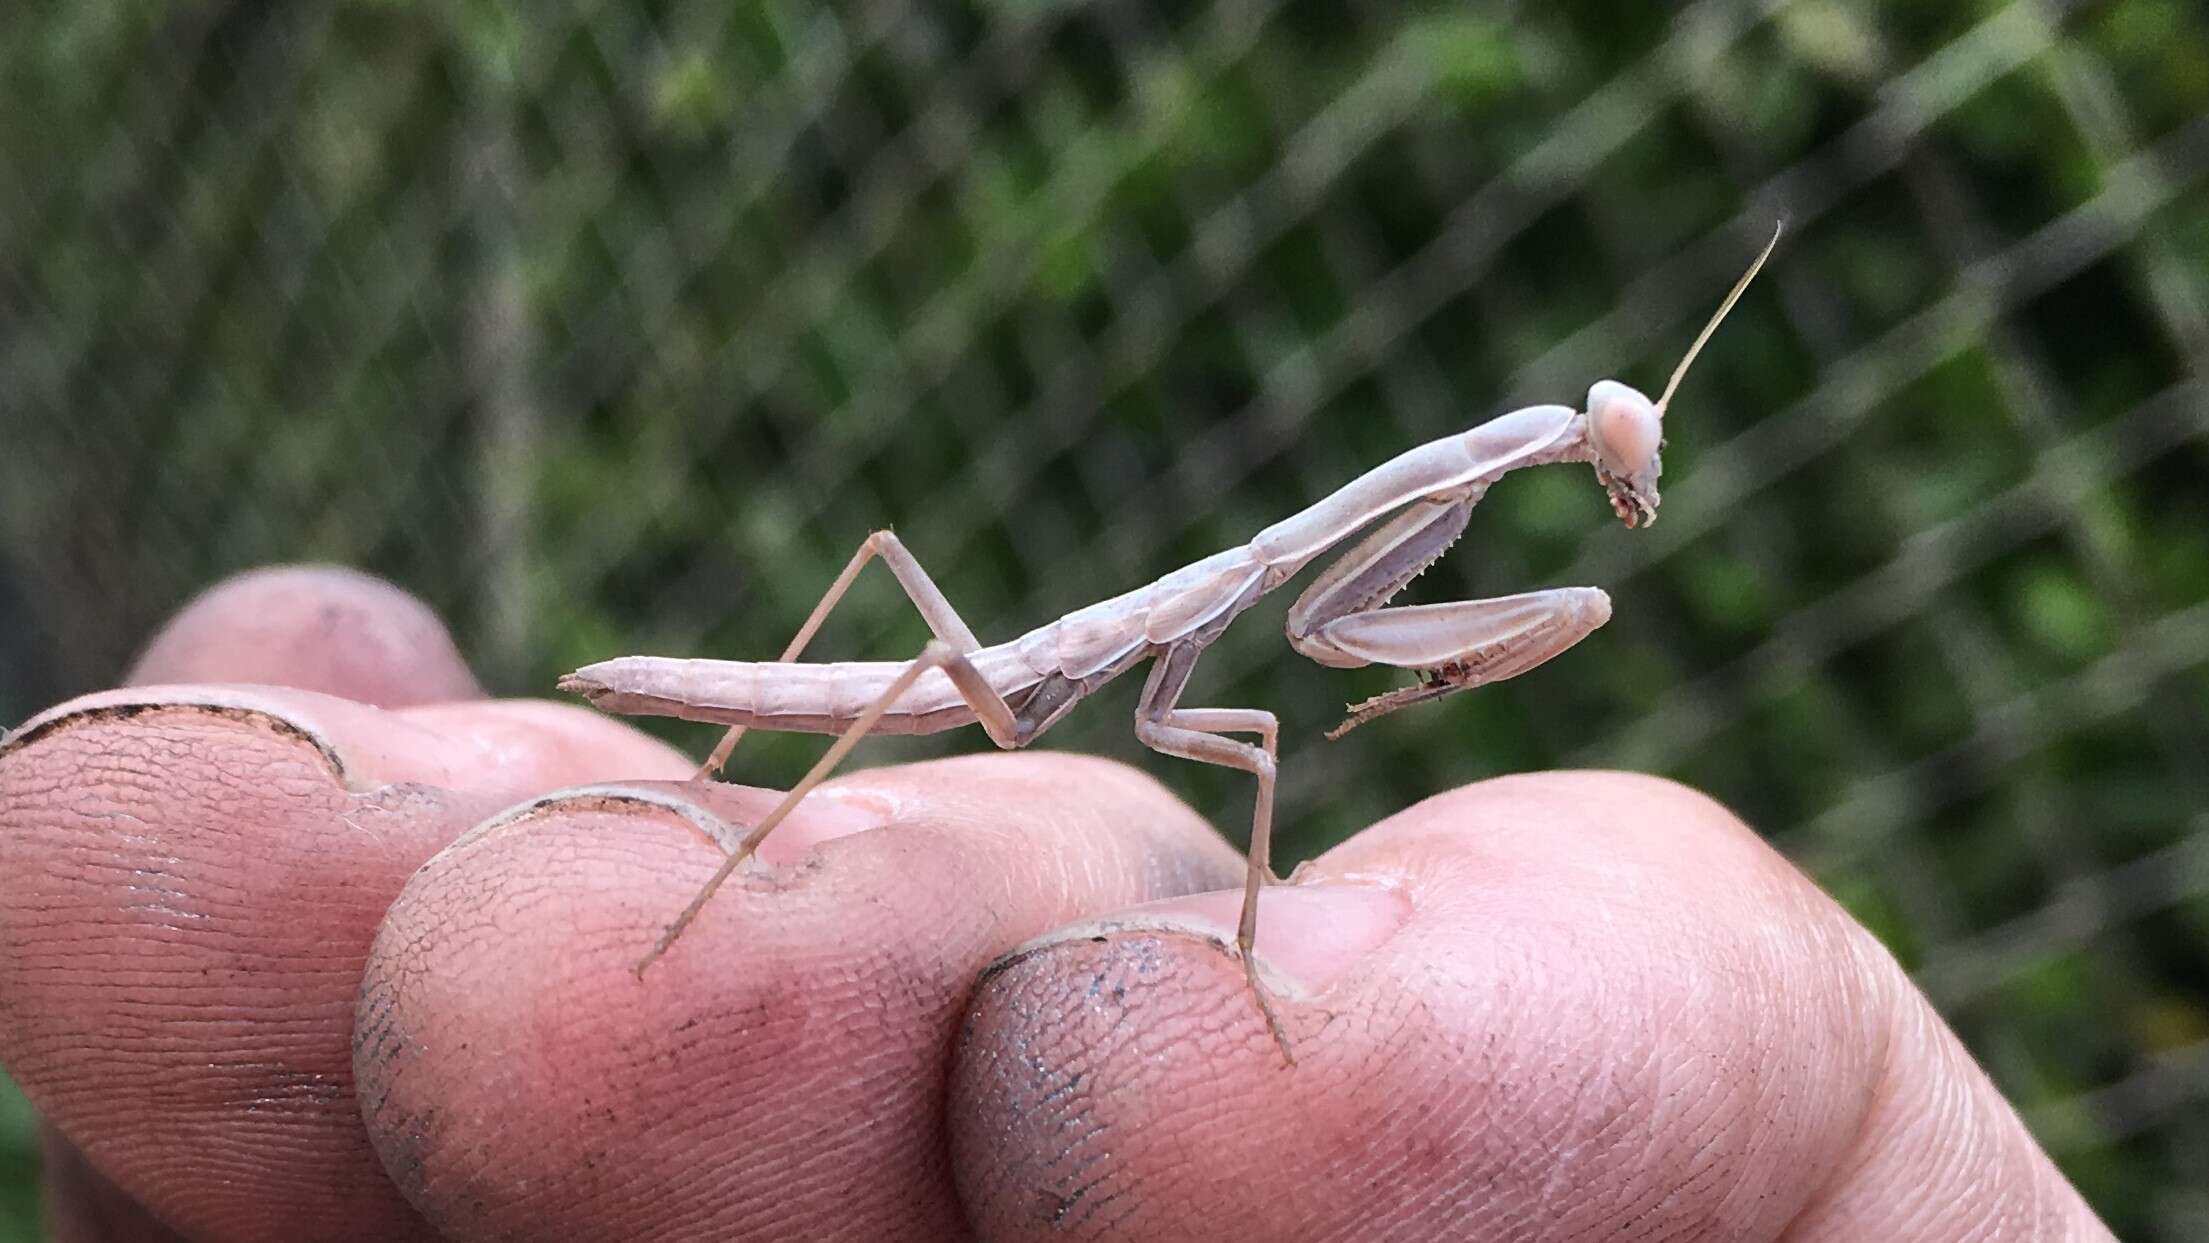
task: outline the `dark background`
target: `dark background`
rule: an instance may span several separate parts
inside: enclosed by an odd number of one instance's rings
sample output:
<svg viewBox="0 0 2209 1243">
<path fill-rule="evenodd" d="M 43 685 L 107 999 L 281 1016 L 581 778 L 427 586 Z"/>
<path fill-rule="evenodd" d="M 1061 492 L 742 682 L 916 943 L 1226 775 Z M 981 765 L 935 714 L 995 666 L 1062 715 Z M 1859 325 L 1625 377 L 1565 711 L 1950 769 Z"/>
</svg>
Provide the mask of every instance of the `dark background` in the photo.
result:
<svg viewBox="0 0 2209 1243">
<path fill-rule="evenodd" d="M 1281 853 L 1291 863 L 1429 792 L 1499 772 L 1561 764 L 1646 768 L 1705 787 L 1769 833 L 1894 948 L 2095 1206 L 2129 1239 L 2209 1237 L 2209 350 L 2209 13 L 2195 0 L 1431 4 L 1022 2 L 917 6 L 634 0 L 532 5 L 526 24 L 480 5 L 36 2 L 0 7 L 0 723 L 113 680 L 157 621 L 218 575 L 274 560 L 336 560 L 385 574 L 436 604 L 499 694 L 546 694 L 558 671 L 618 653 L 771 657 L 867 530 L 893 523 L 985 640 L 999 639 L 1238 541 L 1403 448 L 1612 376 L 1653 390 L 1778 217 L 1788 238 L 1673 408 L 1662 522 L 1622 531 L 1583 471 L 1532 471 L 1497 487 L 1462 544 L 1411 593 L 1424 601 L 1591 582 L 1614 593 L 1617 617 L 1578 650 L 1521 680 L 1320 741 L 1342 708 L 1403 678 L 1308 665 L 1280 641 L 1278 605 L 1255 612 L 1200 667 L 1191 702 L 1268 706 L 1284 719 Z M 1144 765 L 1240 835 L 1248 782 L 1146 753 L 1130 734 L 1131 684 L 1089 703 L 1046 741 Z M 885 577 L 869 575 L 816 649 L 839 657 L 907 655 L 926 633 Z M 33 1229 L 31 1114 L 0 1098 L 0 1238 Z M 761 737 L 739 756 L 742 779 L 787 782 L 820 740 Z M 868 745 L 877 761 L 983 745 L 960 735 Z M 702 753 L 710 729 L 668 731 Z"/>
</svg>

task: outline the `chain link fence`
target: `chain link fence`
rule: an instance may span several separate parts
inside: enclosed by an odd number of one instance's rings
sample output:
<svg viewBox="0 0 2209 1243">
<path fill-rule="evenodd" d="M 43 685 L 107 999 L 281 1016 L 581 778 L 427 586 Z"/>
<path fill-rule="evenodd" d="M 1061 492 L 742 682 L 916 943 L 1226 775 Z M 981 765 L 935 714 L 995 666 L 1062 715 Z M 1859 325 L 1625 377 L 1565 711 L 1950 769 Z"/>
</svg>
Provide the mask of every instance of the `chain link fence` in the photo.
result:
<svg viewBox="0 0 2209 1243">
<path fill-rule="evenodd" d="M 1555 764 L 1620 765 L 1670 774 L 1722 797 L 1801 861 L 1897 951 L 2090 1199 L 2126 1238 L 2209 1238 L 2209 218 L 2209 13 L 2189 0 L 1697 0 L 1676 4 L 1016 3 L 812 6 L 765 0 L 568 0 L 502 16 L 487 5 L 171 3 L 8 6 L 0 26 L 0 720 L 111 681 L 158 620 L 218 575 L 273 560 L 328 559 L 382 572 L 439 606 L 497 691 L 541 695 L 559 671 L 619 652 L 771 656 L 869 529 L 894 524 L 985 639 L 1002 638 L 1240 540 L 1395 452 L 1529 401 L 1572 401 L 1605 376 L 1653 388 L 1777 218 L 1789 235 L 1674 407 L 1662 523 L 1623 532 L 1581 472 L 1532 472 L 1501 485 L 1417 595 L 1433 600 L 1590 582 L 1614 593 L 1616 620 L 1575 652 L 1523 679 L 1321 742 L 1343 705 L 1392 685 L 1388 672 L 1320 670 L 1291 655 L 1263 610 L 1212 650 L 1192 701 L 1269 706 L 1283 717 L 1280 854 L 1293 861 L 1430 792 L 1491 774 Z M 1089 704 L 1047 740 L 1150 767 L 1231 830 L 1247 816 L 1247 782 L 1146 754 L 1131 738 L 1132 685 Z M 855 590 L 817 649 L 846 657 L 916 651 L 926 632 L 884 576 Z M 739 757 L 746 780 L 789 780 L 819 742 L 762 736 Z M 869 744 L 878 760 L 974 748 L 964 735 Z"/>
</svg>

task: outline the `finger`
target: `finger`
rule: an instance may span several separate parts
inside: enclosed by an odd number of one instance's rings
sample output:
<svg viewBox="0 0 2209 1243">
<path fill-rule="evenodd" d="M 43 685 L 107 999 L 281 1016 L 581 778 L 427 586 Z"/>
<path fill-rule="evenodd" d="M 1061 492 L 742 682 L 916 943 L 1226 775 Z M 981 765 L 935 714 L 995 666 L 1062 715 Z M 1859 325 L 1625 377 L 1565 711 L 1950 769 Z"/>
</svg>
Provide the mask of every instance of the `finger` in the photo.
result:
<svg viewBox="0 0 2209 1243">
<path fill-rule="evenodd" d="M 944 1162 L 943 1080 L 952 1037 L 978 969 L 1018 941 L 1092 911 L 1230 882 L 1241 864 L 1212 830 L 1153 782 L 1124 767 L 1060 754 L 977 757 L 861 773 L 823 787 L 753 866 L 724 887 L 677 943 L 640 978 L 632 969 L 723 856 L 723 847 L 777 797 L 727 786 L 661 785 L 559 797 L 477 831 L 422 869 L 390 911 L 362 988 L 356 1070 L 376 1147 L 411 1200 L 450 1238 L 873 1239 L 962 1238 L 960 1212 Z"/>
<path fill-rule="evenodd" d="M 1723 808 L 1679 786 L 1624 774 L 1550 774 L 1492 781 L 1424 802 L 1324 856 L 1303 885 L 1264 891 L 1256 946 L 1298 1056 L 1285 1068 L 1220 942 L 1233 938 L 1234 897 L 1211 895 L 1069 928 L 1007 960 L 978 991 L 954 1070 L 952 1155 L 961 1191 L 985 1238 L 1391 1238 L 1467 1237 L 1808 1239 L 2026 1237 L 2054 1223 L 2106 1237 L 1883 949 Z"/>
<path fill-rule="evenodd" d="M 279 566 L 248 572 L 223 581 L 190 602 L 152 639 L 127 678 L 125 684 L 243 682 L 290 686 L 386 707 L 480 698 L 482 693 L 439 618 L 419 600 L 384 581 L 352 570 L 325 566 Z"/>
<path fill-rule="evenodd" d="M 383 1175 L 363 1133 L 352 1089 L 350 1035 L 361 966 L 383 912 L 411 872 L 465 828 L 525 794 L 580 780 L 686 774 L 689 764 L 656 742 L 578 710 L 490 704 L 388 712 L 309 692 L 273 688 L 172 686 L 111 692 L 61 705 L 0 742 L 0 876 L 15 878 L 0 887 L 0 1058 L 43 1114 L 106 1179 L 183 1234 L 207 1240 L 411 1237 L 424 1229 Z M 562 710 L 568 720 L 548 726 L 539 717 Z"/>
<path fill-rule="evenodd" d="M 208 681 L 286 684 L 385 704 L 480 695 L 444 628 L 422 603 L 384 582 L 344 569 L 302 566 L 269 568 L 237 575 L 203 592 L 155 635 L 125 680 L 131 684 Z M 87 1158 L 50 1125 L 42 1130 L 49 1232 L 57 1239 L 150 1238 L 147 1212 L 107 1181 Z"/>
</svg>

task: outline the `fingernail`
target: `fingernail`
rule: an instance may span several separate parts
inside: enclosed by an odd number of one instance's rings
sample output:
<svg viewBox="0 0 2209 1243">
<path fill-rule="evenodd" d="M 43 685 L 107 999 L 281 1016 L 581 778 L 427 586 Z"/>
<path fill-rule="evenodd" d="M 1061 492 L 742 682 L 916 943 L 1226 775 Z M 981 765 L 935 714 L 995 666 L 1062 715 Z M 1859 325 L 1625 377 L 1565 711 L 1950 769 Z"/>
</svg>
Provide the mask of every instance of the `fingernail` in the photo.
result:
<svg viewBox="0 0 2209 1243">
<path fill-rule="evenodd" d="M 389 720 L 380 710 L 312 692 L 240 684 L 132 687 L 89 694 L 45 710 L 0 739 L 1 754 L 43 738 L 86 725 L 164 713 L 222 719 L 260 729 L 304 743 L 317 752 L 340 785 L 355 789 L 397 780 L 452 785 L 457 768 L 465 762 L 449 739 L 426 728 Z"/>
<path fill-rule="evenodd" d="M 1254 954 L 1261 976 L 1305 994 L 1323 991 L 1407 924 L 1413 906 L 1399 889 L 1382 885 L 1328 882 L 1270 886 L 1260 891 Z M 1158 901 L 1060 929 L 1014 952 L 1018 956 L 1049 945 L 1131 931 L 1179 932 L 1231 946 L 1237 935 L 1243 898 L 1240 890 L 1213 892 Z"/>
<path fill-rule="evenodd" d="M 782 800 L 781 792 L 716 783 L 662 782 L 609 783 L 565 788 L 533 798 L 477 824 L 452 845 L 463 849 L 493 835 L 525 830 L 532 823 L 559 816 L 602 811 L 667 815 L 680 820 L 722 851 L 734 851 L 745 834 Z M 760 862 L 778 866 L 797 862 L 822 842 L 886 826 L 896 820 L 898 809 L 891 800 L 869 795 L 849 796 L 823 789 L 799 804 L 757 849 Z"/>
<path fill-rule="evenodd" d="M 794 809 L 789 819 L 760 846 L 763 857 L 774 863 L 794 862 L 824 842 L 888 826 L 902 818 L 899 806 L 890 798 L 868 792 L 825 787 L 816 790 Z M 780 793 L 772 792 L 775 802 L 780 802 Z"/>
</svg>

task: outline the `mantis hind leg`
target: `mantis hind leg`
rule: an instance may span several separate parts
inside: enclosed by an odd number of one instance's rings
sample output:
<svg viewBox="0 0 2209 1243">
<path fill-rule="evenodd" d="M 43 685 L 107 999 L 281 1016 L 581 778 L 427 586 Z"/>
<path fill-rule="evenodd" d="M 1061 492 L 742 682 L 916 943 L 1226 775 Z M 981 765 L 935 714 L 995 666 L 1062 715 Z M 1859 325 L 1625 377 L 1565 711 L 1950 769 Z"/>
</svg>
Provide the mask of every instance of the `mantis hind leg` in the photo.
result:
<svg viewBox="0 0 2209 1243">
<path fill-rule="evenodd" d="M 826 591 L 777 661 L 784 664 L 797 660 L 835 606 L 842 599 L 867 563 L 878 557 L 884 562 L 928 625 L 936 640 L 961 655 L 979 650 L 981 644 L 933 580 L 892 531 L 883 528 L 868 535 Z M 730 727 L 693 779 L 710 780 L 722 770 L 748 727 L 740 725 Z M 990 736 L 1002 746 L 1008 745 L 994 729 Z"/>
<path fill-rule="evenodd" d="M 1235 944 L 1250 991 L 1269 1033 L 1288 1065 L 1295 1061 L 1287 1035 L 1257 971 L 1253 954 L 1260 891 L 1275 879 L 1269 865 L 1272 813 L 1276 781 L 1278 720 L 1273 713 L 1257 709 L 1177 707 L 1200 648 L 1185 646 L 1172 649 L 1155 663 L 1137 712 L 1135 731 L 1141 743 L 1160 753 L 1249 772 L 1257 781 L 1242 909 Z M 1227 733 L 1257 734 L 1260 743 L 1247 743 L 1221 736 Z"/>
<path fill-rule="evenodd" d="M 1006 746 L 1019 746 L 1014 715 L 1009 706 L 965 655 L 938 641 L 930 643 L 835 741 L 819 760 L 742 839 L 633 970 L 640 975 L 673 946 L 719 889 L 775 828 L 784 822 L 809 793 L 829 777 L 857 744 L 877 725 L 888 710 L 930 669 L 943 669 L 992 737 Z"/>
</svg>

